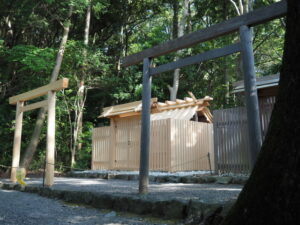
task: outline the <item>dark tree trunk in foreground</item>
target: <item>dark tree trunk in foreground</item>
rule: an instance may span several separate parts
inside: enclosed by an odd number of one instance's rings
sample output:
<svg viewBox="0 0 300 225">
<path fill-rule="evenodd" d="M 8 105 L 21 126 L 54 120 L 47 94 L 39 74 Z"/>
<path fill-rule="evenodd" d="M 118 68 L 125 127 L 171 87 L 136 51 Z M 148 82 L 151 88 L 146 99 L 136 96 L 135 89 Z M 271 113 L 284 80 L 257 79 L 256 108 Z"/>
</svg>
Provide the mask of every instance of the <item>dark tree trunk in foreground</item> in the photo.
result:
<svg viewBox="0 0 300 225">
<path fill-rule="evenodd" d="M 225 225 L 270 225 L 299 224 L 300 218 L 300 0 L 288 0 L 287 26 L 284 51 L 283 60 L 279 85 L 279 91 L 266 138 L 254 169 L 248 181 L 234 206 L 229 213 L 222 224 Z"/>
</svg>

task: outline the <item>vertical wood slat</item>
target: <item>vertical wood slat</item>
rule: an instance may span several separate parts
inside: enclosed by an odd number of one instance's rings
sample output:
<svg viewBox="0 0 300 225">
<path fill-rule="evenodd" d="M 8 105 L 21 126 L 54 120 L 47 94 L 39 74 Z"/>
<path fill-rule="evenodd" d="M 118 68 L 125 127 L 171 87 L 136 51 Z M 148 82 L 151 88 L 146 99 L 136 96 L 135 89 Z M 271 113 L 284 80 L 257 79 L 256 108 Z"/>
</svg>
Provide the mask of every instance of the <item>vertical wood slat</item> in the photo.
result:
<svg viewBox="0 0 300 225">
<path fill-rule="evenodd" d="M 95 157 L 97 147 L 94 145 L 96 144 L 95 141 L 95 129 L 93 129 L 92 132 L 92 150 L 91 165 L 91 170 L 96 170 L 94 162 L 96 157 L 96 155 Z"/>
<path fill-rule="evenodd" d="M 23 113 L 20 109 L 24 106 L 24 102 L 17 101 L 16 112 L 15 126 L 14 137 L 13 150 L 12 161 L 11 178 L 11 181 L 15 183 L 17 181 L 16 178 L 16 171 L 19 166 L 20 157 L 21 147 L 22 126 L 23 117 Z"/>
<path fill-rule="evenodd" d="M 228 143 L 229 145 L 228 141 L 226 141 L 224 147 L 225 145 L 225 152 L 224 156 L 225 160 L 224 165 L 225 163 L 225 168 L 228 169 L 229 163 L 228 158 L 229 160 L 230 150 L 229 152 Z M 227 140 L 228 140 L 228 133 L 230 132 L 224 132 L 224 139 Z M 223 114 L 225 121 L 229 121 L 228 118 L 228 114 Z M 230 124 L 228 124 L 229 126 L 230 128 Z"/>
<path fill-rule="evenodd" d="M 107 147 L 108 147 L 109 151 L 109 163 L 110 161 L 109 169 L 113 170 L 115 166 L 116 150 L 115 145 L 116 147 L 116 126 L 117 126 L 114 120 L 115 119 L 111 119 L 110 130 L 109 132 L 110 140 Z"/>
<path fill-rule="evenodd" d="M 169 119 L 170 123 L 170 128 L 169 133 L 170 137 L 169 141 L 170 139 L 170 149 L 169 147 L 170 153 L 170 172 L 174 172 L 175 170 L 175 155 L 174 150 L 176 145 L 175 144 L 175 125 L 174 120 Z"/>
</svg>

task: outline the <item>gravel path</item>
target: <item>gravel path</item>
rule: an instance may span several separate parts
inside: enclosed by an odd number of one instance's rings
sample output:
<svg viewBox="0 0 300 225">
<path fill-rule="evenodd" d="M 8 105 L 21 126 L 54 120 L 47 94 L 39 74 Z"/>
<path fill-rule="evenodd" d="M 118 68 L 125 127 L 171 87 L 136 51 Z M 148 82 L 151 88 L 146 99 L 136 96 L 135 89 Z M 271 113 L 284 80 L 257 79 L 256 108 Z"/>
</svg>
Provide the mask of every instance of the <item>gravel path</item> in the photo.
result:
<svg viewBox="0 0 300 225">
<path fill-rule="evenodd" d="M 206 184 L 193 184 L 171 183 L 151 183 L 149 186 L 149 194 L 144 197 L 155 200 L 168 200 L 172 199 L 181 200 L 186 200 L 193 199 L 208 203 L 218 203 L 223 202 L 237 198 L 243 186 L 239 185 Z M 77 178 L 72 178 L 56 177 L 54 186 L 51 188 L 62 190 L 69 190 L 84 191 L 99 192 L 103 194 L 122 196 L 137 196 L 138 190 L 138 181 L 116 180 Z M 25 181 L 32 185 L 42 185 L 42 179 L 30 179 Z"/>
<path fill-rule="evenodd" d="M 3 225 L 46 225 L 59 225 L 82 224 L 86 225 L 99 224 L 113 225 L 122 224 L 164 224 L 157 221 L 155 222 L 150 222 L 147 219 L 139 217 L 119 216 L 113 211 L 104 212 L 99 210 L 72 205 L 67 205 L 60 201 L 55 200 L 42 197 L 38 195 L 23 192 L 2 190 L 0 188 L 0 224 Z"/>
</svg>

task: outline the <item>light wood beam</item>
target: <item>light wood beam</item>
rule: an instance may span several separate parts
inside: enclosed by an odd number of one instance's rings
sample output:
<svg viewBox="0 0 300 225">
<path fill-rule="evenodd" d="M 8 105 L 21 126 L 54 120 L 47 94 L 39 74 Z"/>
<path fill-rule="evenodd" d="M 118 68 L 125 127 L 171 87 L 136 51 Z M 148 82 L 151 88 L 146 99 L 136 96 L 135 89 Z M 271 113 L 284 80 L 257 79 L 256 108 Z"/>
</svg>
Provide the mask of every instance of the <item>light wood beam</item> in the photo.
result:
<svg viewBox="0 0 300 225">
<path fill-rule="evenodd" d="M 185 103 L 185 101 L 180 99 L 176 99 L 176 103 L 179 104 Z"/>
<path fill-rule="evenodd" d="M 168 101 L 168 100 L 164 102 L 168 105 L 176 105 L 176 102 L 172 101 Z"/>
<path fill-rule="evenodd" d="M 188 92 L 188 93 L 195 102 L 197 102 L 197 100 L 193 93 L 189 91 Z"/>
<path fill-rule="evenodd" d="M 191 102 L 184 104 L 176 105 L 178 104 L 174 105 L 169 105 L 157 108 L 159 109 L 159 111 L 171 110 L 174 109 L 184 108 L 191 107 L 199 105 L 206 106 L 210 105 L 209 104 L 206 100 L 206 102 L 202 101 L 200 102 Z"/>
<path fill-rule="evenodd" d="M 19 101 L 26 101 L 42 96 L 47 94 L 49 90 L 50 91 L 58 91 L 68 87 L 68 85 L 69 79 L 65 78 L 58 80 L 49 84 L 35 89 L 28 92 L 23 93 L 9 98 L 9 104 L 15 104 Z"/>
<path fill-rule="evenodd" d="M 21 112 L 24 112 L 39 108 L 46 107 L 48 104 L 48 100 L 43 100 L 45 101 L 42 101 L 35 103 L 24 106 L 21 108 Z"/>
</svg>

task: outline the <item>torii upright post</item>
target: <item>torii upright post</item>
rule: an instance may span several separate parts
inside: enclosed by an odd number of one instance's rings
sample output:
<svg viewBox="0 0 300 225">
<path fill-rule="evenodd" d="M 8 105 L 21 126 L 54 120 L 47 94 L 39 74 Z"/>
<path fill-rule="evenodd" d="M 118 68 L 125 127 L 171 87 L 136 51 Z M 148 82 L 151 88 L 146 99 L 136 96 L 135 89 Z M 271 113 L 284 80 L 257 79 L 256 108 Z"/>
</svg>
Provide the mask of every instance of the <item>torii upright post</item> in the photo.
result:
<svg viewBox="0 0 300 225">
<path fill-rule="evenodd" d="M 142 108 L 141 131 L 141 143 L 140 150 L 141 148 L 140 156 L 140 160 L 139 183 L 139 192 L 140 194 L 144 194 L 148 192 L 149 174 L 149 160 L 150 138 L 150 121 L 151 99 L 151 82 L 150 69 L 151 61 L 148 57 L 144 59 L 143 72 L 143 81 L 142 104 Z"/>
<path fill-rule="evenodd" d="M 56 96 L 56 92 L 52 91 L 48 91 L 48 109 L 47 130 L 47 143 L 46 162 L 45 181 L 45 185 L 49 187 L 53 185 L 54 181 L 54 175 L 55 155 L 55 114 Z"/>
<path fill-rule="evenodd" d="M 246 103 L 248 123 L 249 140 L 250 148 L 250 153 L 251 167 L 253 167 L 255 163 L 262 144 L 261 123 L 260 118 L 258 98 L 257 90 L 256 85 L 256 79 L 254 59 L 252 40 L 252 34 L 251 29 L 245 25 L 240 27 L 240 34 L 242 53 L 243 66 L 244 82 L 246 99 Z"/>
<path fill-rule="evenodd" d="M 17 181 L 16 177 L 16 173 L 17 169 L 19 166 L 20 159 L 21 143 L 22 129 L 23 113 L 22 108 L 24 104 L 24 102 L 23 101 L 19 101 L 17 102 L 16 111 L 15 130 L 14 134 L 13 153 L 12 162 L 11 177 L 11 181 L 15 183 Z"/>
</svg>

